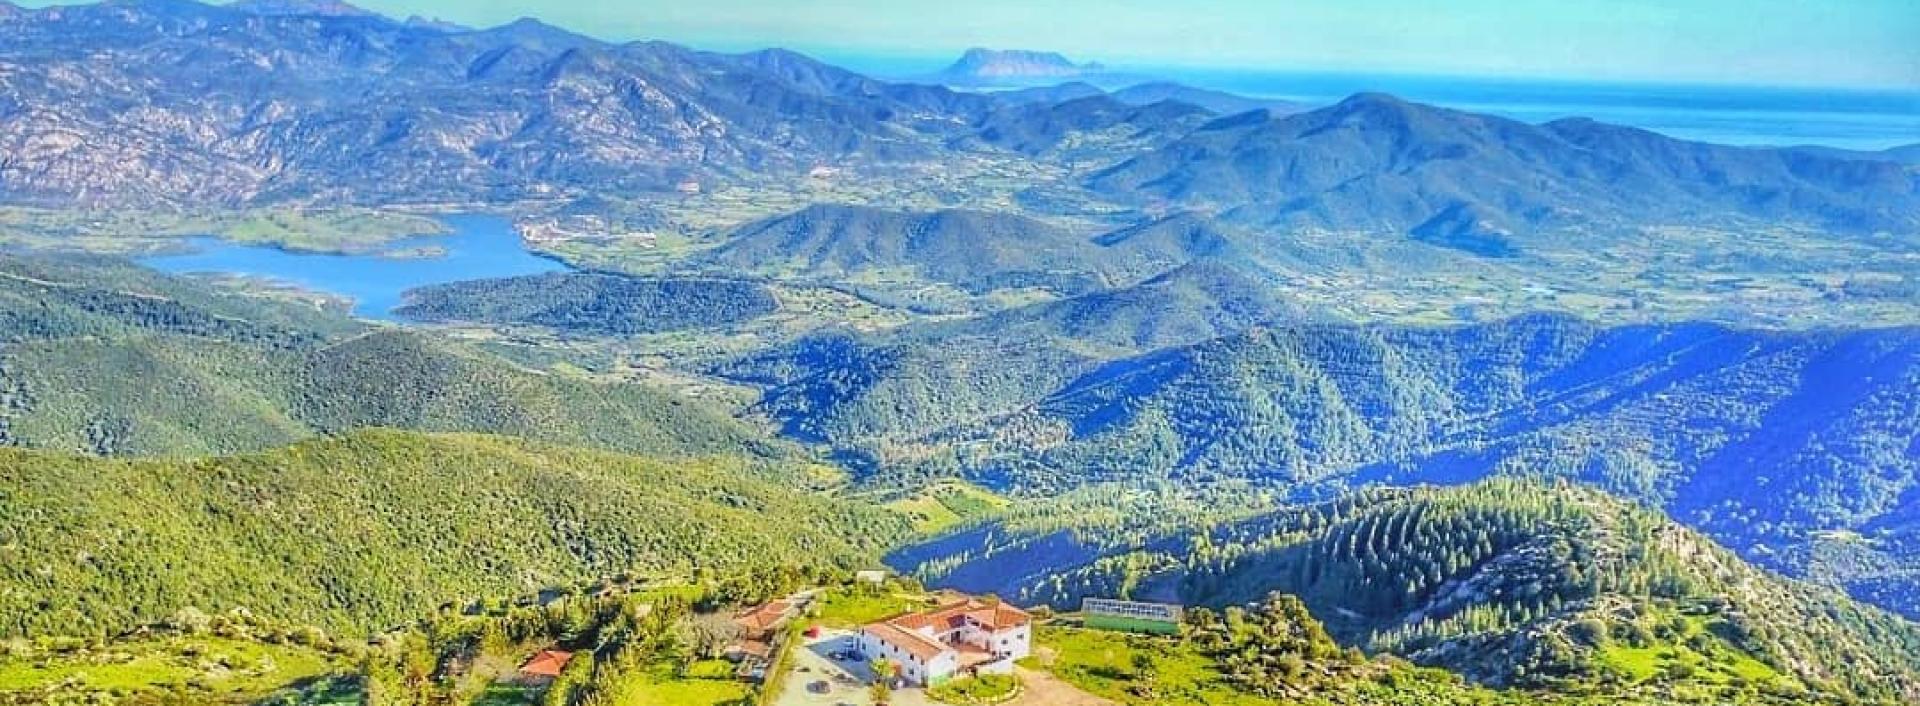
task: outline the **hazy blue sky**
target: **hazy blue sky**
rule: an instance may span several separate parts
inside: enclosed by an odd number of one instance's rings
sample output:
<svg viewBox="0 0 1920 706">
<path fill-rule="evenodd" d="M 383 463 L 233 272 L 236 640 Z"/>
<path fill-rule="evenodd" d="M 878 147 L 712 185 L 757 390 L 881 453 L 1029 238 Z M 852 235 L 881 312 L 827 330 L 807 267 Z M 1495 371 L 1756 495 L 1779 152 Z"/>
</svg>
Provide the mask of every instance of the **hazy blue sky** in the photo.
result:
<svg viewBox="0 0 1920 706">
<path fill-rule="evenodd" d="M 527 15 L 605 39 L 665 39 L 718 50 L 779 46 L 830 54 L 945 56 L 970 46 L 1053 49 L 1079 59 L 1125 64 L 1460 73 L 1695 81 L 1920 87 L 1920 0 L 1235 0 L 623 0 L 540 2 L 531 0 L 360 0 L 357 4 L 395 16 L 419 14 L 475 25 L 493 25 Z"/>
</svg>

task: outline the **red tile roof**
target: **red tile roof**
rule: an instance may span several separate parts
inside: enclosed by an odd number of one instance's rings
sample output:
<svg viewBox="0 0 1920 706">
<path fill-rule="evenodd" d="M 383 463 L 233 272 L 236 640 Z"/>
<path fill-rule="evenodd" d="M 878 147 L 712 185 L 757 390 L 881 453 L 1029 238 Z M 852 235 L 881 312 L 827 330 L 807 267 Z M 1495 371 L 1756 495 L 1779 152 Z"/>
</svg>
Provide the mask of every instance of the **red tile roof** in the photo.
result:
<svg viewBox="0 0 1920 706">
<path fill-rule="evenodd" d="M 953 627 L 950 623 L 953 617 L 964 613 L 973 603 L 972 599 L 961 598 L 942 603 L 933 610 L 902 615 L 886 621 L 908 629 L 919 629 L 931 627 L 938 627 L 944 630 Z"/>
<path fill-rule="evenodd" d="M 768 641 L 755 639 L 744 639 L 736 643 L 735 647 L 741 654 L 764 659 L 772 653 L 772 646 Z"/>
<path fill-rule="evenodd" d="M 944 632 L 962 627 L 969 621 L 995 632 L 1027 624 L 1031 619 L 1030 615 L 1017 607 L 1001 602 L 989 603 L 974 599 L 962 597 L 944 603 L 930 611 L 907 614 L 866 626 L 868 630 L 885 641 L 907 650 L 923 661 L 950 648 L 916 631 L 930 628 L 938 632 Z"/>
<path fill-rule="evenodd" d="M 960 627 L 967 618 L 989 630 L 999 630 L 1026 624 L 1031 621 L 1031 616 L 1023 610 L 1002 602 L 990 603 L 978 600 L 969 599 L 945 604 L 931 611 L 909 614 L 897 617 L 887 622 L 910 629 L 934 627 L 943 631 Z"/>
<path fill-rule="evenodd" d="M 928 661 L 951 648 L 932 639 L 913 631 L 888 622 L 869 624 L 865 629 L 885 642 L 908 652 L 923 663 Z"/>
<path fill-rule="evenodd" d="M 792 606 L 787 600 L 776 600 L 735 615 L 734 622 L 750 632 L 763 632 L 776 627 L 789 616 Z"/>
<path fill-rule="evenodd" d="M 1017 607 L 1004 603 L 997 604 L 969 612 L 967 615 L 975 622 L 991 630 L 997 631 L 1028 624 L 1031 620 L 1031 615 Z"/>
<path fill-rule="evenodd" d="M 543 650 L 535 655 L 522 666 L 520 670 L 522 674 L 533 676 L 552 677 L 558 677 L 569 662 L 572 656 L 571 652 L 553 650 Z"/>
</svg>

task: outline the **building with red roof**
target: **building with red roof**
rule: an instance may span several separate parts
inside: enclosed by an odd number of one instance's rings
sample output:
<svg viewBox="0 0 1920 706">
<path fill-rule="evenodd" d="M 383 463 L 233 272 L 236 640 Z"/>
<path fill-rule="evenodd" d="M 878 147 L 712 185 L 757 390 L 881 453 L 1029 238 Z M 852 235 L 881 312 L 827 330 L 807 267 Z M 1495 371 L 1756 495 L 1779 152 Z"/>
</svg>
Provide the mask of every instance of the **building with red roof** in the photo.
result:
<svg viewBox="0 0 1920 706">
<path fill-rule="evenodd" d="M 771 601 L 765 604 L 740 612 L 735 616 L 734 621 L 743 631 L 751 635 L 763 634 L 781 627 L 795 614 L 795 607 L 792 602 L 784 599 Z"/>
<path fill-rule="evenodd" d="M 574 655 L 570 652 L 554 650 L 543 650 L 533 656 L 520 669 L 520 674 L 525 678 L 550 680 L 558 677 Z"/>
<path fill-rule="evenodd" d="M 898 664 L 899 679 L 913 685 L 937 685 L 960 673 L 1011 673 L 1013 662 L 1031 654 L 1031 616 L 1021 609 L 999 601 L 953 595 L 931 610 L 903 615 L 864 626 L 857 638 L 862 652 L 867 659 L 884 659 Z"/>
<path fill-rule="evenodd" d="M 783 637 L 781 629 L 793 619 L 802 606 L 802 602 L 790 599 L 779 599 L 741 611 L 733 617 L 732 622 L 740 631 L 738 638 L 725 648 L 725 657 L 739 663 L 737 672 L 744 680 L 757 681 L 763 678 L 771 656 Z"/>
</svg>

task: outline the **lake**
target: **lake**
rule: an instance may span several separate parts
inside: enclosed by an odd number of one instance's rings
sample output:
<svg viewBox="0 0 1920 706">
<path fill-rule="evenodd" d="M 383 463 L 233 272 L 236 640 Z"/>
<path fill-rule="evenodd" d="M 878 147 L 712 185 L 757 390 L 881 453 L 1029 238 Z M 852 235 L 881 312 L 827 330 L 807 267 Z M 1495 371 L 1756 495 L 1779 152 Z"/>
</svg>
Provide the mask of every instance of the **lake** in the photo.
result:
<svg viewBox="0 0 1920 706">
<path fill-rule="evenodd" d="M 401 303 L 403 292 L 416 287 L 463 280 L 543 273 L 570 269 L 563 264 L 528 252 L 507 218 L 480 215 L 457 215 L 440 218 L 454 233 L 395 240 L 388 249 L 397 251 L 426 247 L 444 248 L 445 256 L 429 258 L 393 258 L 376 253 L 348 255 L 293 252 L 270 246 L 239 244 L 208 237 L 192 239 L 193 252 L 141 258 L 142 264 L 171 273 L 229 273 L 269 278 L 308 289 L 346 296 L 355 300 L 354 314 L 363 318 L 391 320 L 391 311 Z"/>
</svg>

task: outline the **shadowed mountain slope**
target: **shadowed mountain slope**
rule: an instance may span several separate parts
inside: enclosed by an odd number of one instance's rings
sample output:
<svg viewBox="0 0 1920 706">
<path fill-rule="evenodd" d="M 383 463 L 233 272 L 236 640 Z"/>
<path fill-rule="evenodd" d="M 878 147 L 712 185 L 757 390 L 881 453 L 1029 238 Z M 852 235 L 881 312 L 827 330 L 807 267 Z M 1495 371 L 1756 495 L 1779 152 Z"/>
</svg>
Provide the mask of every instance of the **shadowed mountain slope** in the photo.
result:
<svg viewBox="0 0 1920 706">
<path fill-rule="evenodd" d="M 1758 570 L 1710 540 L 1653 512 L 1585 487 L 1496 480 L 1462 487 L 1374 490 L 1226 522 L 1197 522 L 1191 529 L 1153 531 L 1154 519 L 1076 526 L 1076 518 L 1118 517 L 1098 498 L 1067 501 L 1061 529 L 1023 525 L 990 526 L 895 556 L 896 561 L 923 562 L 934 580 L 1068 608 L 1085 596 L 1123 595 L 1220 609 L 1255 602 L 1275 591 L 1298 595 L 1342 642 L 1406 656 L 1486 683 L 1552 688 L 1597 682 L 1646 686 L 1694 684 L 1725 689 L 1717 703 L 1737 702 L 1757 690 L 1788 702 L 1823 702 L 1838 696 L 1892 704 L 1920 695 L 1920 627 L 1831 591 Z M 950 579 L 943 578 L 954 556 L 970 557 Z M 1122 508 L 1138 491 L 1109 498 Z"/>
<path fill-rule="evenodd" d="M 1405 234 L 1443 218 L 1442 232 L 1523 233 L 1559 229 L 1608 229 L 1650 224 L 1723 224 L 1792 221 L 1846 233 L 1915 233 L 1920 227 L 1920 192 L 1915 176 L 1893 162 L 1836 158 L 1802 151 L 1727 147 L 1681 141 L 1640 130 L 1575 119 L 1537 125 L 1415 104 L 1380 94 L 1360 94 L 1329 108 L 1278 118 L 1256 113 L 1220 119 L 1165 147 L 1120 163 L 1090 178 L 1093 188 L 1124 197 L 1212 207 L 1241 222 Z"/>
</svg>

